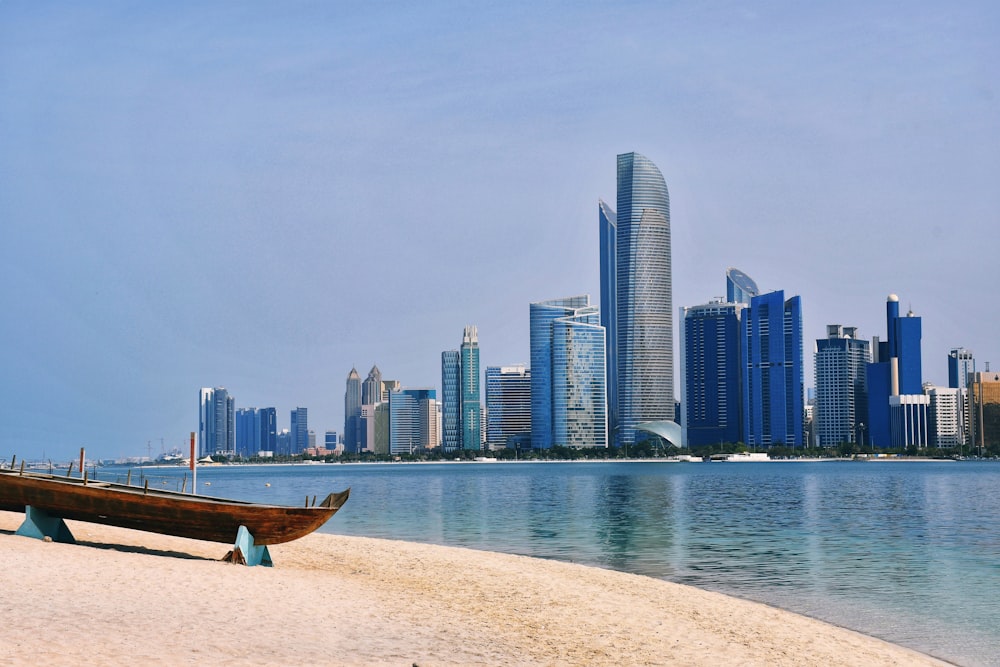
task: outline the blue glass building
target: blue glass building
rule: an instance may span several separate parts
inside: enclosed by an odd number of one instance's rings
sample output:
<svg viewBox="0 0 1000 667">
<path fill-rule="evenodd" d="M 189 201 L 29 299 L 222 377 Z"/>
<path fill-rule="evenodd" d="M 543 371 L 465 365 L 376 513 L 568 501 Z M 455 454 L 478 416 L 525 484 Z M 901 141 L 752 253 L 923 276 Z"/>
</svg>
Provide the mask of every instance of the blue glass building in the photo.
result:
<svg viewBox="0 0 1000 667">
<path fill-rule="evenodd" d="M 682 309 L 682 348 L 681 361 L 683 424 L 687 436 L 686 445 L 692 447 L 714 444 L 740 442 L 742 438 L 742 373 L 740 351 L 740 316 L 745 307 L 743 303 L 717 302 Z"/>
<path fill-rule="evenodd" d="M 437 411 L 436 406 L 436 390 L 427 388 L 393 390 L 389 395 L 389 453 L 396 455 L 410 453 L 436 445 L 432 440 L 436 430 Z"/>
<path fill-rule="evenodd" d="M 599 227 L 600 249 L 601 291 L 600 297 L 601 323 L 606 332 L 606 374 L 608 421 L 609 433 L 614 433 L 618 425 L 617 404 L 617 356 L 615 352 L 618 348 L 617 337 L 617 283 L 616 279 L 617 251 L 617 221 L 616 214 L 603 200 L 599 200 Z"/>
<path fill-rule="evenodd" d="M 531 442 L 533 448 L 546 449 L 556 445 L 578 447 L 607 447 L 606 330 L 601 326 L 598 308 L 589 304 L 589 296 L 585 295 L 530 304 L 531 387 Z"/>
<path fill-rule="evenodd" d="M 291 455 L 301 454 L 309 445 L 308 430 L 308 408 L 298 407 L 291 411 L 290 420 L 291 446 Z"/>
<path fill-rule="evenodd" d="M 260 451 L 265 451 L 274 452 L 277 448 L 277 427 L 276 408 L 272 407 L 264 408 L 258 410 L 260 434 L 259 443 Z M 256 454 L 256 451 L 251 454 Z"/>
<path fill-rule="evenodd" d="M 610 371 L 608 399 L 615 422 L 613 428 L 615 444 L 628 445 L 636 441 L 636 427 L 642 423 L 673 420 L 675 409 L 674 392 L 672 295 L 669 196 L 665 182 L 657 166 L 646 157 L 633 152 L 617 155 L 617 215 L 601 202 L 599 209 L 601 232 L 602 308 L 613 309 L 614 315 L 605 315 L 605 329 L 613 316 L 615 321 L 608 337 L 607 354 L 616 356 L 605 372 Z M 611 227 L 615 229 L 613 247 L 610 239 Z"/>
<path fill-rule="evenodd" d="M 458 350 L 442 351 L 442 407 L 442 447 L 444 451 L 448 452 L 460 449 L 462 440 L 461 415 L 461 356 Z"/>
<path fill-rule="evenodd" d="M 246 457 L 254 455 L 259 451 L 260 426 L 259 422 L 260 416 L 255 407 L 237 409 L 235 417 L 236 439 L 235 452 L 237 456 Z"/>
<path fill-rule="evenodd" d="M 926 429 L 912 427 L 910 415 L 915 415 L 918 421 L 925 422 L 927 417 L 916 413 L 927 409 L 922 401 L 899 400 L 899 396 L 917 396 L 923 394 L 921 360 L 921 318 L 914 315 L 911 310 L 906 316 L 900 316 L 898 298 L 895 294 L 889 294 L 886 304 L 887 340 L 874 345 L 872 350 L 873 362 L 868 365 L 866 374 L 869 394 L 869 435 L 871 444 L 878 447 L 890 447 L 893 443 L 926 444 L 913 441 L 905 434 L 915 435 L 921 440 Z M 899 425 L 895 436 L 893 436 L 893 420 Z M 895 403 L 896 411 L 890 403 Z M 894 418 L 893 412 L 899 413 Z"/>
<path fill-rule="evenodd" d="M 804 445 L 804 376 L 801 301 L 797 295 L 785 301 L 783 291 L 776 291 L 751 298 L 749 308 L 744 311 L 740 335 L 741 355 L 745 366 L 743 390 L 744 443 L 753 448 L 779 445 L 799 447 Z"/>
<path fill-rule="evenodd" d="M 346 453 L 359 453 L 362 447 L 360 422 L 362 401 L 362 382 L 356 368 L 352 368 L 346 381 L 345 403 L 344 447 Z"/>
</svg>

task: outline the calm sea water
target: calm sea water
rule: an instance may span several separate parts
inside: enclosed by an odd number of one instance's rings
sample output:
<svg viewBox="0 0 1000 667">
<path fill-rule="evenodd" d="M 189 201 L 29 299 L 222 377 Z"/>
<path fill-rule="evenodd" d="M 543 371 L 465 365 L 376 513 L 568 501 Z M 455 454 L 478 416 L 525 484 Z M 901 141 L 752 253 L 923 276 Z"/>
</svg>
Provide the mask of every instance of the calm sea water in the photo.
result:
<svg viewBox="0 0 1000 667">
<path fill-rule="evenodd" d="M 281 504 L 303 504 L 306 498 L 351 486 L 351 499 L 322 531 L 459 546 L 577 562 L 651 576 L 755 600 L 818 618 L 965 665 L 1000 665 L 1000 464 L 987 462 L 862 462 L 687 463 L 631 462 L 623 463 L 542 463 L 326 465 L 211 467 L 199 468 L 199 493 Z M 183 469 L 146 470 L 151 482 L 172 489 L 186 473 Z M 114 471 L 98 471 L 102 477 L 114 477 Z"/>
</svg>

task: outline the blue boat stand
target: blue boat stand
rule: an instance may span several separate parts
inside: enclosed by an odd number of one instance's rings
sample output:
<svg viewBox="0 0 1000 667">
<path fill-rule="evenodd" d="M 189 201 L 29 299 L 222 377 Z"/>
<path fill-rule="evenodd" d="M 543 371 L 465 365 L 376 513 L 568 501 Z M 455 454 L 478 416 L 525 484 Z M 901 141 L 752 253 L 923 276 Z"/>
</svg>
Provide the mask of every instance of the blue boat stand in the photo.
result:
<svg viewBox="0 0 1000 667">
<path fill-rule="evenodd" d="M 261 565 L 267 567 L 273 566 L 267 545 L 256 545 L 250 532 L 245 526 L 241 525 L 238 530 L 236 541 L 232 551 L 223 558 L 224 561 L 251 566 Z"/>
<path fill-rule="evenodd" d="M 75 543 L 75 539 L 62 518 L 53 516 L 43 510 L 27 505 L 25 509 L 25 520 L 17 530 L 15 534 L 40 539 L 50 538 L 53 542 Z"/>
<path fill-rule="evenodd" d="M 62 517 L 52 516 L 43 510 L 27 505 L 25 509 L 25 520 L 16 531 L 17 535 L 41 539 L 48 538 L 55 542 L 72 543 L 76 541 Z M 267 545 L 256 545 L 252 535 L 246 527 L 241 525 L 238 530 L 236 541 L 232 550 L 222 559 L 228 562 L 250 566 L 261 565 L 267 567 L 274 566 Z"/>
</svg>

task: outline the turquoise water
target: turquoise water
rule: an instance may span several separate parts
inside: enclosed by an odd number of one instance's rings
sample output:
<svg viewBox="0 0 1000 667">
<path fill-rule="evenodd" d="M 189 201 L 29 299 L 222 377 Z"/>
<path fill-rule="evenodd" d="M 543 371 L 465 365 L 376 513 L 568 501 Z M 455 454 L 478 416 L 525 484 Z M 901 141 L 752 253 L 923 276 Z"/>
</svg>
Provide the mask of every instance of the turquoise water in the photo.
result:
<svg viewBox="0 0 1000 667">
<path fill-rule="evenodd" d="M 322 465 L 199 468 L 200 493 L 282 504 L 302 504 L 308 496 L 352 487 L 351 501 L 321 530 L 334 533 L 389 538 L 498 551 L 576 562 L 657 577 L 755 600 L 818 618 L 965 665 L 1000 665 L 1000 464 L 985 462 L 885 462 L 681 463 L 633 462 L 625 463 L 546 463 Z M 148 470 L 152 484 L 176 485 L 185 470 Z"/>
</svg>

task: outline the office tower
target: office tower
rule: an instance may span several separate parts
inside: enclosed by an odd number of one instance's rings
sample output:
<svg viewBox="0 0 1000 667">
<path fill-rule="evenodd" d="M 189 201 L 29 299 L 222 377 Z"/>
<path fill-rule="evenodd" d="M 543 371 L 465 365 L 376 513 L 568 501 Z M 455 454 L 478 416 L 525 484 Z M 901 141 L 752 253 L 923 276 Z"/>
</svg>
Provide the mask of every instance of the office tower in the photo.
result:
<svg viewBox="0 0 1000 667">
<path fill-rule="evenodd" d="M 694 447 L 725 443 L 736 443 L 742 440 L 741 418 L 742 372 L 740 357 L 740 318 L 746 306 L 743 302 L 715 302 L 681 309 L 681 380 L 683 420 L 687 446 Z"/>
<path fill-rule="evenodd" d="M 262 418 L 264 418 L 264 411 L 251 407 L 237 410 L 235 419 L 236 433 L 236 445 L 235 452 L 237 456 L 245 457 L 256 456 L 258 452 L 262 450 Z"/>
<path fill-rule="evenodd" d="M 804 380 L 801 300 L 797 295 L 785 301 L 783 291 L 776 291 L 751 298 L 749 308 L 744 311 L 741 323 L 741 355 L 745 370 L 743 384 L 743 400 L 744 442 L 752 448 L 779 445 L 798 447 L 804 445 Z"/>
<path fill-rule="evenodd" d="M 963 388 L 941 387 L 925 384 L 924 393 L 929 397 L 930 444 L 938 448 L 953 448 L 960 447 L 966 444 L 968 436 L 968 428 L 966 424 L 967 400 L 967 390 Z"/>
<path fill-rule="evenodd" d="M 389 453 L 395 455 L 410 453 L 431 447 L 431 441 L 436 438 L 436 393 L 434 389 L 419 388 L 415 389 L 402 389 L 391 392 L 389 396 Z M 433 413 L 434 426 L 428 423 Z"/>
<path fill-rule="evenodd" d="M 461 434 L 462 450 L 481 450 L 481 402 L 479 352 L 477 326 L 466 326 L 463 333 L 463 341 L 460 349 L 461 363 Z"/>
<path fill-rule="evenodd" d="M 605 355 L 606 333 L 600 322 L 599 309 L 589 303 L 588 295 L 565 298 L 530 304 L 531 390 L 531 444 L 534 449 L 547 449 L 555 445 L 578 447 L 606 447 L 608 442 L 607 419 L 606 359 Z"/>
<path fill-rule="evenodd" d="M 970 429 L 971 433 L 970 444 L 973 451 L 980 455 L 985 455 L 988 448 L 996 448 L 1000 443 L 1000 373 L 989 371 L 989 362 L 986 362 L 986 371 L 975 371 L 969 379 Z"/>
<path fill-rule="evenodd" d="M 300 454 L 309 446 L 308 431 L 308 408 L 298 407 L 291 411 L 290 425 L 291 439 L 291 454 L 295 455 Z"/>
<path fill-rule="evenodd" d="M 277 448 L 277 439 L 276 408 L 272 407 L 259 409 L 260 436 L 259 441 L 260 451 L 269 452 L 273 455 Z M 252 455 L 255 455 L 259 452 L 253 452 Z"/>
<path fill-rule="evenodd" d="M 601 287 L 603 308 L 614 308 L 614 322 L 608 333 L 607 351 L 616 357 L 607 367 L 605 375 L 610 371 L 608 401 L 612 403 L 614 443 L 627 445 L 636 441 L 636 426 L 642 423 L 674 420 L 675 404 L 673 390 L 673 334 L 669 197 L 665 182 L 658 168 L 647 158 L 634 152 L 617 155 L 617 215 L 603 202 L 599 202 L 599 218 L 601 229 Z M 613 262 L 610 235 L 614 227 Z M 612 315 L 606 315 L 604 322 L 607 330 Z"/>
<path fill-rule="evenodd" d="M 868 341 L 859 339 L 856 328 L 835 324 L 827 326 L 827 338 L 815 341 L 815 407 L 813 429 L 816 445 L 826 447 L 834 446 L 844 443 L 856 443 L 864 446 L 868 419 L 868 400 L 866 384 L 866 368 L 871 359 Z"/>
<path fill-rule="evenodd" d="M 733 267 L 729 267 L 726 272 L 727 302 L 749 304 L 751 298 L 760 295 L 760 291 L 755 281 L 742 271 Z"/>
<path fill-rule="evenodd" d="M 374 365 L 362 385 L 362 397 L 361 401 L 362 405 L 375 405 L 384 401 L 382 392 L 383 386 L 382 374 L 377 365 Z"/>
<path fill-rule="evenodd" d="M 501 367 L 492 366 L 486 368 L 486 441 L 489 449 L 515 448 L 519 449 L 530 448 L 531 422 L 531 391 L 530 370 L 521 364 Z"/>
<path fill-rule="evenodd" d="M 617 285 L 616 276 L 617 254 L 617 218 L 615 213 L 603 200 L 599 200 L 601 294 L 600 299 L 601 323 L 606 332 L 606 376 L 608 423 L 609 433 L 614 433 L 618 423 L 617 406 L 617 348 Z"/>
<path fill-rule="evenodd" d="M 887 340 L 882 342 L 875 339 L 872 346 L 872 363 L 868 364 L 866 374 L 869 396 L 869 436 L 872 445 L 879 447 L 905 447 L 926 445 L 928 398 L 923 394 L 921 371 L 921 318 L 910 312 L 904 317 L 900 317 L 898 297 L 891 293 L 886 302 Z M 904 399 L 900 396 L 913 397 Z"/>
<path fill-rule="evenodd" d="M 251 449 L 254 436 L 253 432 L 254 418 L 256 412 L 256 408 L 241 408 L 236 410 L 235 418 L 236 440 L 235 451 L 238 456 L 246 456 Z"/>
<path fill-rule="evenodd" d="M 458 350 L 442 351 L 442 449 L 447 452 L 455 451 L 461 447 L 461 356 Z"/>
<path fill-rule="evenodd" d="M 292 453 L 292 436 L 289 429 L 282 429 L 276 433 L 276 447 L 275 451 L 277 456 L 290 456 Z"/>
<path fill-rule="evenodd" d="M 360 438 L 360 423 L 362 400 L 362 383 L 356 368 L 352 368 L 346 380 L 345 403 L 345 414 L 344 437 L 345 452 L 352 453 L 358 453 L 361 447 Z"/>
<path fill-rule="evenodd" d="M 971 373 L 975 372 L 975 361 L 972 351 L 962 348 L 956 348 L 949 351 L 948 364 L 948 371 L 949 387 L 966 389 L 968 386 L 968 378 Z"/>
<path fill-rule="evenodd" d="M 389 403 L 386 401 L 376 406 L 374 422 L 375 426 L 374 449 L 374 454 L 388 454 L 389 450 L 390 432 L 390 416 Z M 398 388 L 393 391 L 398 391 Z"/>
<path fill-rule="evenodd" d="M 235 412 L 234 401 L 225 388 L 201 388 L 200 393 L 199 420 L 199 457 L 217 455 L 234 455 L 236 446 L 235 435 Z"/>
<path fill-rule="evenodd" d="M 336 451 L 338 444 L 338 436 L 337 432 L 333 431 L 326 431 L 324 437 L 324 448 L 329 451 Z"/>
</svg>

